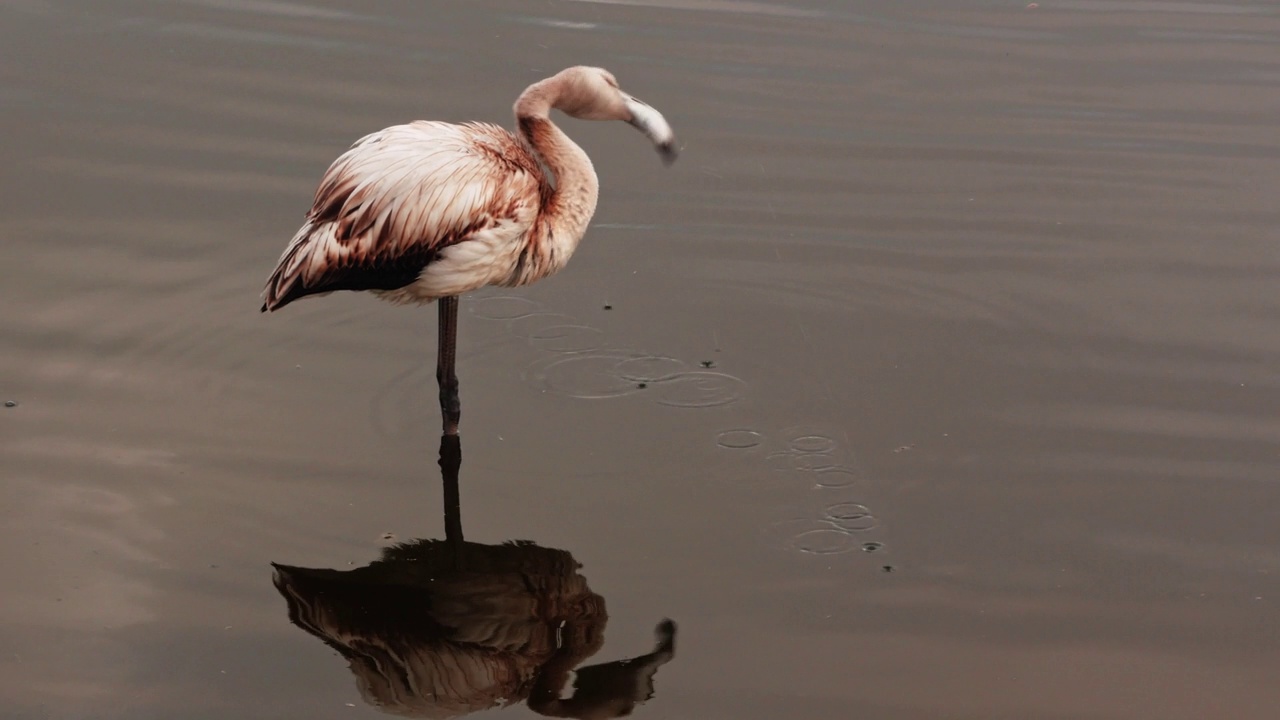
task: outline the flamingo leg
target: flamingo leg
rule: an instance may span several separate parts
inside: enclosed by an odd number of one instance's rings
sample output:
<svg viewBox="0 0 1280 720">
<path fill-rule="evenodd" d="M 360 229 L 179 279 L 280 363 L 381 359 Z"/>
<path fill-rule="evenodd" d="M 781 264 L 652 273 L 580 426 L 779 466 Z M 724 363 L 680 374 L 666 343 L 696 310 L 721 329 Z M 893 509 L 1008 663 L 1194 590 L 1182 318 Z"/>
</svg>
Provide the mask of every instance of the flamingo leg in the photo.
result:
<svg viewBox="0 0 1280 720">
<path fill-rule="evenodd" d="M 438 353 L 437 377 L 440 393 L 439 397 L 443 419 L 443 435 L 457 435 L 460 418 L 460 401 L 458 391 L 458 380 L 455 372 L 458 296 L 450 296 L 438 299 L 439 311 Z"/>
<path fill-rule="evenodd" d="M 460 439 L 457 435 L 444 434 L 441 438 L 439 461 L 442 476 L 444 495 L 444 516 L 446 541 L 452 545 L 456 552 L 460 552 L 463 540 L 460 512 L 459 472 L 461 460 Z"/>
</svg>

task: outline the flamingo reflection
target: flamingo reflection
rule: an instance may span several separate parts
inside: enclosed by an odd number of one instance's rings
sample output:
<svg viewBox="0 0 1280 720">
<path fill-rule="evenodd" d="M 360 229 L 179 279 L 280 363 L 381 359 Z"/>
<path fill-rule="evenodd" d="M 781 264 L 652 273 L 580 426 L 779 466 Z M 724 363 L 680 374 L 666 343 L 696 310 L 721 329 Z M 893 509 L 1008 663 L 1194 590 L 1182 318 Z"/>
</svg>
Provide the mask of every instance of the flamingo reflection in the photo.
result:
<svg viewBox="0 0 1280 720">
<path fill-rule="evenodd" d="M 275 565 L 274 584 L 287 602 L 290 621 L 346 657 L 363 699 L 386 712 L 407 717 L 446 718 L 523 702 L 537 713 L 551 717 L 606 718 L 625 716 L 652 696 L 654 674 L 674 657 L 676 626 L 670 619 L 657 624 L 652 651 L 626 660 L 578 667 L 602 648 L 607 615 L 604 599 L 590 589 L 571 553 L 521 540 L 493 545 L 463 541 L 457 500 L 458 438 L 452 435 L 442 438 L 441 467 L 445 483 L 446 540 L 415 540 L 385 549 L 379 559 L 362 568 L 346 571 Z M 573 693 L 562 698 L 572 678 Z"/>
</svg>

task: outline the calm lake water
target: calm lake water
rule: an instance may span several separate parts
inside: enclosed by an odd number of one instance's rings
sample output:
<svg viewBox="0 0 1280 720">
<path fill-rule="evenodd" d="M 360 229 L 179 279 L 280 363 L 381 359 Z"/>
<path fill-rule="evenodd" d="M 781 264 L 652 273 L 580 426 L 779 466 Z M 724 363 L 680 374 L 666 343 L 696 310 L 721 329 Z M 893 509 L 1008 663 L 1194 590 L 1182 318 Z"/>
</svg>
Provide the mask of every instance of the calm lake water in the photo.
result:
<svg viewBox="0 0 1280 720">
<path fill-rule="evenodd" d="M 0 8 L 0 149 L 5 217 L 0 249 L 0 394 L 1 526 L 0 714 L 15 720 L 442 717 L 477 711 L 497 717 L 624 707 L 655 689 L 636 717 L 1094 720 L 1271 719 L 1280 703 L 1277 615 L 1280 599 L 1280 243 L 1280 5 L 1257 2 L 1016 1 L 618 0 L 583 2 L 354 3 L 337 0 L 12 0 Z M 562 122 L 594 159 L 603 187 L 595 223 L 566 272 L 530 288 L 480 292 L 461 301 L 462 551 L 444 547 L 434 361 L 435 309 L 394 307 L 347 292 L 259 315 L 259 292 L 329 162 L 361 134 L 417 118 L 511 122 L 510 105 L 523 87 L 572 64 L 601 64 L 672 121 L 685 151 L 667 170 L 641 135 L 619 123 Z M 677 621 L 674 659 L 652 651 L 664 617 Z M 584 672 L 572 706 L 572 668 L 646 656 Z"/>
</svg>

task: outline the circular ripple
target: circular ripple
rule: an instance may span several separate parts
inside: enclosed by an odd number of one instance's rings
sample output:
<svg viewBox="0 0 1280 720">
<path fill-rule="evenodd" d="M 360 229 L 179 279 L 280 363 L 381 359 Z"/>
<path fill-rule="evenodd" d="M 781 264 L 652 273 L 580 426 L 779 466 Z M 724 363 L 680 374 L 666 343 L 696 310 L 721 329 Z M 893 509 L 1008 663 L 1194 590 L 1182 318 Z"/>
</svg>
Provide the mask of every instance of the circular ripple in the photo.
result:
<svg viewBox="0 0 1280 720">
<path fill-rule="evenodd" d="M 832 467 L 821 469 L 815 471 L 817 485 L 824 488 L 838 488 L 851 486 L 859 482 L 859 476 L 849 469 L 840 467 Z"/>
<path fill-rule="evenodd" d="M 884 550 L 884 545 L 881 543 L 872 541 L 874 542 L 868 542 L 862 543 L 861 548 L 864 552 L 871 553 L 880 552 Z"/>
<path fill-rule="evenodd" d="M 779 471 L 790 471 L 794 470 L 794 461 L 795 455 L 788 451 L 777 451 L 767 454 L 764 459 L 766 463 L 772 470 Z"/>
<path fill-rule="evenodd" d="M 580 353 L 598 349 L 602 343 L 603 332 L 590 326 L 570 324 L 562 324 L 538 328 L 532 331 L 528 338 L 531 343 L 539 348 L 558 353 Z"/>
<path fill-rule="evenodd" d="M 541 306 L 537 303 L 522 297 L 510 296 L 496 296 L 476 299 L 464 304 L 470 307 L 471 313 L 476 316 L 498 320 L 507 320 L 520 318 L 538 312 Z"/>
<path fill-rule="evenodd" d="M 829 453 L 835 449 L 837 443 L 834 439 L 823 435 L 811 434 L 813 435 L 805 435 L 795 438 L 790 441 L 790 448 L 794 451 L 800 453 Z"/>
<path fill-rule="evenodd" d="M 854 550 L 857 546 L 857 542 L 846 533 L 836 529 L 816 529 L 802 532 L 793 537 L 788 545 L 793 549 L 804 553 L 822 555 L 844 553 Z"/>
<path fill-rule="evenodd" d="M 533 340 L 549 333 L 555 334 L 553 328 L 560 326 L 570 326 L 577 325 L 576 318 L 562 313 L 546 312 L 539 311 L 527 313 L 512 319 L 508 326 L 514 335 L 527 339 Z"/>
<path fill-rule="evenodd" d="M 613 371 L 617 363 L 633 355 L 618 351 L 592 351 L 558 358 L 535 369 L 533 375 L 541 386 L 546 390 L 576 398 L 589 399 L 616 397 L 638 392 L 637 383 L 624 380 Z"/>
<path fill-rule="evenodd" d="M 724 373 L 709 371 L 692 371 L 683 373 L 668 381 L 661 384 L 657 400 L 660 404 L 677 407 L 699 408 L 726 405 L 740 399 L 746 383 L 737 377 Z"/>
<path fill-rule="evenodd" d="M 794 454 L 791 460 L 792 466 L 798 470 L 813 471 L 818 471 L 836 468 L 839 464 L 834 456 L 829 453 L 803 453 L 801 454 Z"/>
<path fill-rule="evenodd" d="M 617 373 L 625 380 L 633 382 L 661 382 L 675 379 L 687 370 L 687 365 L 682 361 L 674 358 L 658 356 L 643 356 L 620 361 L 616 367 Z"/>
<path fill-rule="evenodd" d="M 721 432 L 717 437 L 717 445 L 730 449 L 746 449 L 759 446 L 763 441 L 763 436 L 758 432 L 747 429 L 734 429 Z"/>
<path fill-rule="evenodd" d="M 853 502 L 846 502 L 829 506 L 826 510 L 826 518 L 842 530 L 849 532 L 860 532 L 872 529 L 877 525 L 876 519 L 865 505 Z"/>
</svg>

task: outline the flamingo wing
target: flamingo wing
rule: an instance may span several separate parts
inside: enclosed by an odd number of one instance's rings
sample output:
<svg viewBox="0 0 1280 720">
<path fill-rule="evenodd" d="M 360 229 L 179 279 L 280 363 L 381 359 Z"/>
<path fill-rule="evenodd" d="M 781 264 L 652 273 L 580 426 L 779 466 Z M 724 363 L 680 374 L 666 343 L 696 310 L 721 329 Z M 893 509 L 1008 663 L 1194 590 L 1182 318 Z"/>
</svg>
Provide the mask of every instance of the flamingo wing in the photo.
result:
<svg viewBox="0 0 1280 720">
<path fill-rule="evenodd" d="M 385 129 L 360 139 L 331 165 L 321 182 L 304 223 L 285 250 L 264 291 L 263 311 L 274 310 L 303 296 L 340 290 L 397 290 L 417 281 L 425 268 L 440 259 L 442 251 L 488 229 L 502 227 L 501 238 L 520 238 L 534 223 L 542 204 L 545 185 L 542 169 L 524 145 L 506 130 L 490 124 L 456 124 L 421 121 Z M 485 285 L 498 278 L 480 278 Z"/>
</svg>

